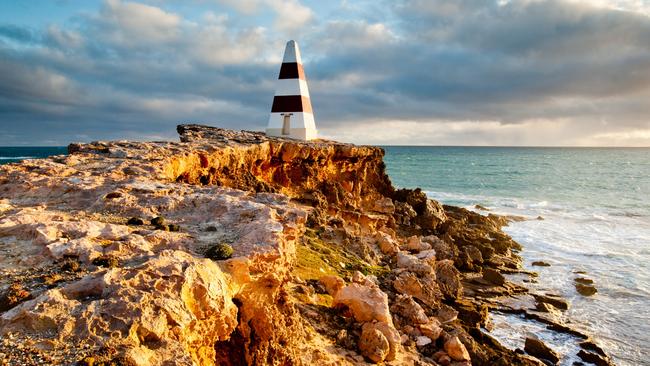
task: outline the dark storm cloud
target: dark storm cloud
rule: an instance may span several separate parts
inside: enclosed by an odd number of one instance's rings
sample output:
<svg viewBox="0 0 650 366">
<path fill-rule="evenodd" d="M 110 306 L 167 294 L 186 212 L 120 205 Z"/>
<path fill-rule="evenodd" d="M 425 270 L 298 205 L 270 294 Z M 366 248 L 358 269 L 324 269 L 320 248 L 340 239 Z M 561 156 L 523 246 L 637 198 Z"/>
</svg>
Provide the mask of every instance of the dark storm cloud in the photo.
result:
<svg viewBox="0 0 650 366">
<path fill-rule="evenodd" d="M 414 0 L 373 4 L 383 10 L 380 18 L 375 15 L 353 20 L 315 17 L 313 23 L 303 25 L 299 32 L 313 103 L 320 129 L 327 131 L 353 120 L 360 125 L 382 120 L 439 121 L 470 121 L 522 125 L 534 120 L 574 121 L 575 130 L 603 135 L 618 128 L 650 128 L 650 16 L 559 0 L 502 2 L 479 0 Z M 98 12 L 78 16 L 66 26 L 52 24 L 38 30 L 0 23 L 0 134 L 0 145 L 51 143 L 62 144 L 74 139 L 139 138 L 174 138 L 174 125 L 183 122 L 208 122 L 231 128 L 262 129 L 265 125 L 277 71 L 277 62 L 283 47 L 285 31 L 238 25 L 236 17 L 213 16 L 188 20 L 166 9 L 137 3 L 107 0 Z M 268 1 L 279 8 L 280 1 Z"/>
</svg>

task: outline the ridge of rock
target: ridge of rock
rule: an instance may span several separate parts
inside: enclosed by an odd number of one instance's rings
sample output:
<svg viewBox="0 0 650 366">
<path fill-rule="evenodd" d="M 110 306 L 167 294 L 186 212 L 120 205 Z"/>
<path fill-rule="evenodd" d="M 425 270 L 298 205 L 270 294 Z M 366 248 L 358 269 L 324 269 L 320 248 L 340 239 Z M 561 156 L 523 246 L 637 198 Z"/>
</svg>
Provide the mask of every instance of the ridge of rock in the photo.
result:
<svg viewBox="0 0 650 366">
<path fill-rule="evenodd" d="M 519 266 L 518 244 L 500 230 L 507 220 L 492 214 L 485 216 L 430 200 L 420 189 L 395 189 L 386 174 L 382 148 L 319 140 L 307 142 L 198 125 L 179 125 L 180 142 L 138 142 L 120 141 L 69 144 L 69 155 L 0 166 L 0 250 L 0 301 L 7 300 L 7 309 L 0 313 L 0 352 L 8 360 L 46 364 L 87 364 L 107 362 L 141 365 L 163 365 L 170 360 L 179 365 L 340 365 L 382 361 L 390 365 L 496 365 L 534 365 L 533 361 L 486 339 L 478 327 L 486 322 L 486 304 L 474 294 L 487 288 L 507 294 L 509 282 L 471 285 L 482 269 L 496 270 Z M 229 249 L 223 260 L 209 260 L 205 255 L 215 246 Z"/>
</svg>

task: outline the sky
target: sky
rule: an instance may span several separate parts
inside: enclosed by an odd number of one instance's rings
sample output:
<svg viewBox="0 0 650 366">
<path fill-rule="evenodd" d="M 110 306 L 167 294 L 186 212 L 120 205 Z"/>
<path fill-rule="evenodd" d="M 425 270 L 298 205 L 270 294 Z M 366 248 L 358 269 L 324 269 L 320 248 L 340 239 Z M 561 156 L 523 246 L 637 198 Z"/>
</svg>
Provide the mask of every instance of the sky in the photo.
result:
<svg viewBox="0 0 650 366">
<path fill-rule="evenodd" d="M 650 0 L 345 0 L 339 1 L 269 0 L 0 0 L 0 146 L 39 145 L 65 145 L 74 141 L 115 140 L 177 140 L 175 125 L 183 123 L 199 123 L 233 129 L 264 130 L 267 121 L 286 40 L 295 39 L 300 45 L 319 135 L 342 141 L 367 144 L 432 145 L 575 146 L 650 146 Z"/>
</svg>

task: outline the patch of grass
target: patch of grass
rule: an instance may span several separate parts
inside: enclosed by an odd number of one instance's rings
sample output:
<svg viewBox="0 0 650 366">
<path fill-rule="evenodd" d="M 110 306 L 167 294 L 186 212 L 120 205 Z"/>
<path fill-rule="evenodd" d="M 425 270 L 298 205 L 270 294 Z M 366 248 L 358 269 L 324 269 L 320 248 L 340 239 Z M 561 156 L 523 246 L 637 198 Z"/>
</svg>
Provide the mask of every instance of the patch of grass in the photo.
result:
<svg viewBox="0 0 650 366">
<path fill-rule="evenodd" d="M 344 278 L 352 275 L 356 270 L 366 275 L 373 275 L 380 277 L 390 271 L 388 268 L 370 265 L 355 254 L 344 249 L 344 247 L 336 243 L 323 241 L 320 236 L 320 231 L 312 229 L 306 229 L 304 236 L 297 246 L 297 263 L 294 269 L 294 274 L 303 280 L 316 280 L 325 275 L 336 275 Z"/>
</svg>

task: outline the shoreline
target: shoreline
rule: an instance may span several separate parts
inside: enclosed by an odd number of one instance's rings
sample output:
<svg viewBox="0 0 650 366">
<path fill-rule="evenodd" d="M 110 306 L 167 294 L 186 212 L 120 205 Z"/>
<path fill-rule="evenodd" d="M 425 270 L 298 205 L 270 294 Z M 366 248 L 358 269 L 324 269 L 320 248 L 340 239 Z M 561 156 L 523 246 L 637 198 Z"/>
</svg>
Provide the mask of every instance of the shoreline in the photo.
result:
<svg viewBox="0 0 650 366">
<path fill-rule="evenodd" d="M 178 126 L 181 143 L 104 142 L 69 145 L 70 155 L 1 166 L 7 177 L 0 182 L 0 201 L 5 218 L 0 219 L 0 236 L 13 245 L 9 248 L 42 261 L 34 272 L 36 262 L 14 257 L 2 259 L 2 269 L 24 267 L 1 284 L 5 300 L 18 300 L 1 310 L 0 334 L 18 336 L 0 351 L 11 357 L 23 357 L 11 347 L 24 341 L 29 352 L 56 360 L 72 358 L 79 362 L 119 360 L 136 364 L 156 364 L 173 355 L 186 364 L 262 364 L 268 360 L 301 364 L 364 364 L 370 361 L 400 364 L 486 365 L 490 364 L 537 365 L 537 360 L 501 346 L 480 329 L 487 325 L 487 310 L 522 311 L 498 304 L 498 297 L 526 294 L 528 290 L 505 280 L 502 273 L 521 272 L 520 246 L 501 230 L 507 219 L 494 215 L 483 216 L 457 207 L 442 206 L 418 189 L 394 189 L 385 171 L 382 149 L 324 141 L 305 143 L 195 125 Z M 205 258 L 215 245 L 226 243 L 234 250 L 233 258 Z M 174 225 L 148 225 L 145 221 L 161 215 Z M 187 292 L 166 287 L 169 282 L 180 288 L 204 288 L 207 293 Z M 556 331 L 578 333 L 543 317 Z M 61 337 L 74 337 L 89 347 L 72 346 Z M 72 307 L 79 318 L 69 318 L 59 307 Z M 7 290 L 11 282 L 21 282 L 22 290 Z M 589 358 L 600 351 L 588 345 Z M 164 320 L 147 314 L 166 313 Z M 126 223 L 132 218 L 142 219 L 143 223 Z M 58 345 L 67 353 L 55 354 Z"/>
</svg>

